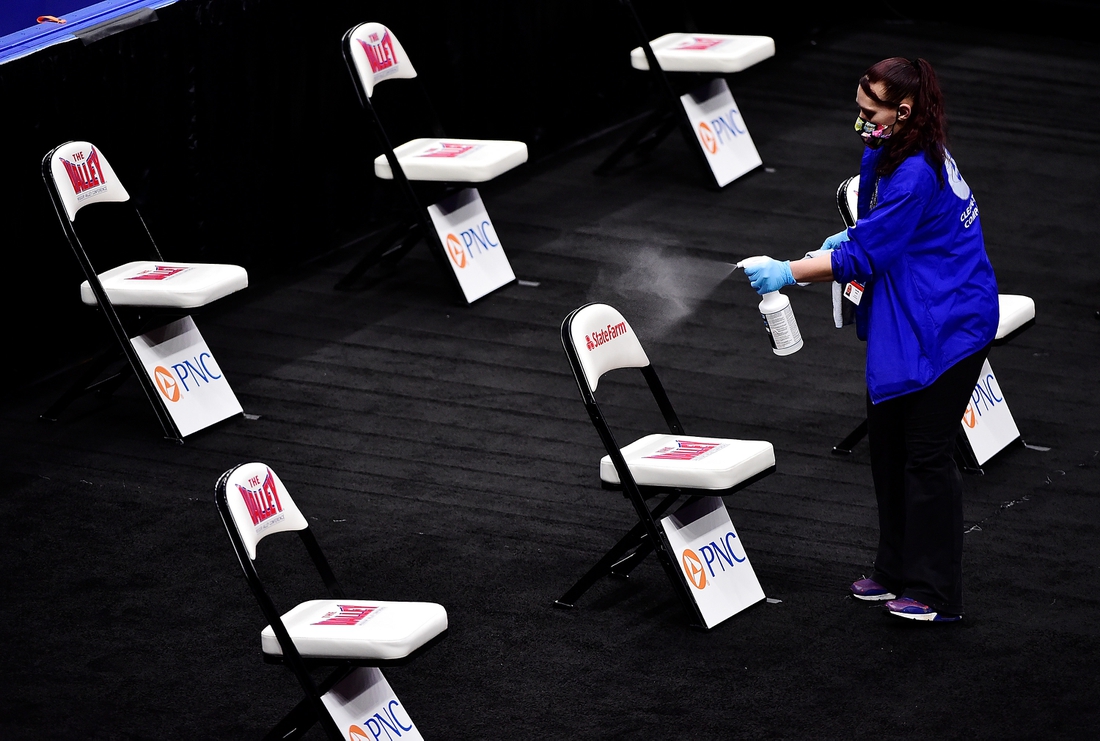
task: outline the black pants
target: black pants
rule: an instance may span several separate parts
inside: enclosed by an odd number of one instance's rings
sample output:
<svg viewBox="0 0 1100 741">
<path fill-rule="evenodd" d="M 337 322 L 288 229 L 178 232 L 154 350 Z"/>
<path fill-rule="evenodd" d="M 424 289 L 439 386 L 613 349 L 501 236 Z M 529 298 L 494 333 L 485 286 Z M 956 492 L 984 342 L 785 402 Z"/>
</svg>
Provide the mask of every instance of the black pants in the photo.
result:
<svg viewBox="0 0 1100 741">
<path fill-rule="evenodd" d="M 962 615 L 962 584 L 963 516 L 961 476 L 953 457 L 960 424 L 988 351 L 987 347 L 953 365 L 927 388 L 876 404 L 867 401 L 868 440 L 878 508 L 880 539 L 872 578 L 893 593 L 915 599 L 945 614 Z"/>
</svg>

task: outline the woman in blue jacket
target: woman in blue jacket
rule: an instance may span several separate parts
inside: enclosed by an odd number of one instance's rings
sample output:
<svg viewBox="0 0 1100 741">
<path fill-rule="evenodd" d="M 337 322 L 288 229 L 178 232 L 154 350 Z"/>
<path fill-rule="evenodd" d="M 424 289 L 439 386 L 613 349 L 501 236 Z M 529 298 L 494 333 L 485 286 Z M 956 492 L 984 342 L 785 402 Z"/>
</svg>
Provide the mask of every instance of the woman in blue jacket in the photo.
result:
<svg viewBox="0 0 1100 741">
<path fill-rule="evenodd" d="M 998 325 L 998 287 L 985 250 L 976 200 L 947 149 L 943 99 L 933 68 L 923 59 L 890 58 L 873 65 L 860 80 L 855 99 L 860 111 L 855 128 L 866 145 L 861 164 L 857 226 L 824 240 L 825 254 L 793 262 L 764 257 L 746 261 L 746 273 L 757 292 L 764 293 L 798 282 L 833 281 L 860 285 L 864 291 L 856 309 L 857 334 L 867 342 L 868 435 L 881 535 L 872 576 L 852 583 L 852 595 L 863 600 L 884 600 L 891 615 L 946 623 L 962 619 L 963 506 L 961 477 L 952 457 L 961 420 Z"/>
</svg>

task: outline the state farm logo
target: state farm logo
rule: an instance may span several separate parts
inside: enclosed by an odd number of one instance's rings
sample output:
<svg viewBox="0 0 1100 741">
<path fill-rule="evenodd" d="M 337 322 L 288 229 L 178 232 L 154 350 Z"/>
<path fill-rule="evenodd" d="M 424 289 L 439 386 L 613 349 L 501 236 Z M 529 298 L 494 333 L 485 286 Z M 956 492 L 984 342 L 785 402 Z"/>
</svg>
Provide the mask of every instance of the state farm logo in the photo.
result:
<svg viewBox="0 0 1100 741">
<path fill-rule="evenodd" d="M 645 457 L 647 459 L 672 460 L 679 460 L 683 461 L 700 459 L 726 447 L 727 443 L 712 443 L 684 440 L 676 440 L 674 445 L 666 446 Z"/>
<path fill-rule="evenodd" d="M 157 366 L 154 370 L 154 380 L 159 390 L 166 399 L 171 402 L 178 402 L 181 397 L 181 392 L 180 387 L 175 378 L 168 369 L 162 366 Z"/>
<path fill-rule="evenodd" d="M 377 606 L 345 605 L 337 605 L 337 610 L 326 613 L 321 620 L 311 625 L 336 626 L 354 626 L 366 621 L 371 615 L 381 609 Z"/>
<path fill-rule="evenodd" d="M 479 145 L 441 142 L 438 145 L 418 155 L 418 157 L 441 158 L 455 158 L 466 154 L 478 148 Z"/>
<path fill-rule="evenodd" d="M 713 154 L 717 153 L 718 147 L 718 140 L 714 133 L 706 122 L 700 122 L 698 125 L 700 139 L 703 146 L 709 153 Z"/>
<path fill-rule="evenodd" d="M 272 472 L 269 468 L 264 479 L 257 476 L 250 477 L 247 483 L 247 487 L 238 484 L 237 488 L 246 506 L 254 527 L 266 522 L 265 528 L 282 519 L 271 520 L 277 515 L 282 513 L 283 509 L 279 497 Z"/>
<path fill-rule="evenodd" d="M 126 280 L 148 280 L 155 281 L 164 280 L 180 273 L 185 272 L 191 269 L 190 267 L 176 266 L 155 265 L 154 268 L 142 272 L 126 278 Z"/>
<path fill-rule="evenodd" d="M 87 157 L 81 152 L 76 152 L 72 155 L 72 161 L 67 160 L 63 157 L 58 156 L 70 180 L 74 193 L 79 201 L 105 191 L 106 187 L 106 179 L 101 166 L 98 152 L 92 147 Z"/>
<path fill-rule="evenodd" d="M 466 267 L 467 261 L 466 253 L 458 237 L 452 233 L 448 233 L 446 239 L 445 247 L 448 255 L 454 264 L 461 269 Z"/>
<path fill-rule="evenodd" d="M 689 581 L 696 589 L 703 590 L 707 585 L 707 576 L 702 562 L 698 555 L 691 549 L 685 549 L 682 555 L 682 566 Z"/>
<path fill-rule="evenodd" d="M 376 33 L 369 34 L 367 40 L 358 39 L 365 53 L 373 73 L 378 73 L 392 68 L 398 64 L 391 37 L 387 29 L 381 37 Z"/>
<path fill-rule="evenodd" d="M 624 321 L 614 325 L 609 324 L 603 329 L 597 330 L 585 335 L 585 341 L 587 349 L 591 351 L 610 341 L 628 333 L 628 327 Z"/>
</svg>

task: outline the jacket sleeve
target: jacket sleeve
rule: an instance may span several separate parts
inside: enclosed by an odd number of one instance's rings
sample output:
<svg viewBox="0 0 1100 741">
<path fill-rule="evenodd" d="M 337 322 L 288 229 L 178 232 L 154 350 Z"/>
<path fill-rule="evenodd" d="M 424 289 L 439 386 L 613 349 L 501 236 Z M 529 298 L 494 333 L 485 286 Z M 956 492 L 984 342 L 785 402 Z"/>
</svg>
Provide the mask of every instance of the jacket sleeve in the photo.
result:
<svg viewBox="0 0 1100 741">
<path fill-rule="evenodd" d="M 878 274 L 885 272 L 905 251 L 922 216 L 929 194 L 925 192 L 928 185 L 922 173 L 916 177 L 909 177 L 899 169 L 880 192 L 881 200 L 868 216 L 859 220 L 856 227 L 848 230 L 849 240 L 831 253 L 834 279 L 841 284 L 856 280 L 866 285 Z"/>
</svg>

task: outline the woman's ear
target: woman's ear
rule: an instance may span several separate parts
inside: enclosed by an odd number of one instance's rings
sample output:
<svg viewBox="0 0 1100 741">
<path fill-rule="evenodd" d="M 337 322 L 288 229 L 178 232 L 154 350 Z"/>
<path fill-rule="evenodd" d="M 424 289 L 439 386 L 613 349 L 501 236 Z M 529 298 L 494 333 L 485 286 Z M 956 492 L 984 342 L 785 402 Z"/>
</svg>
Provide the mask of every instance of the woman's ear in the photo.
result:
<svg viewBox="0 0 1100 741">
<path fill-rule="evenodd" d="M 899 121 L 907 120 L 911 114 L 912 110 L 910 105 L 906 103 L 902 103 L 898 108 L 898 112 L 897 117 Z"/>
</svg>

